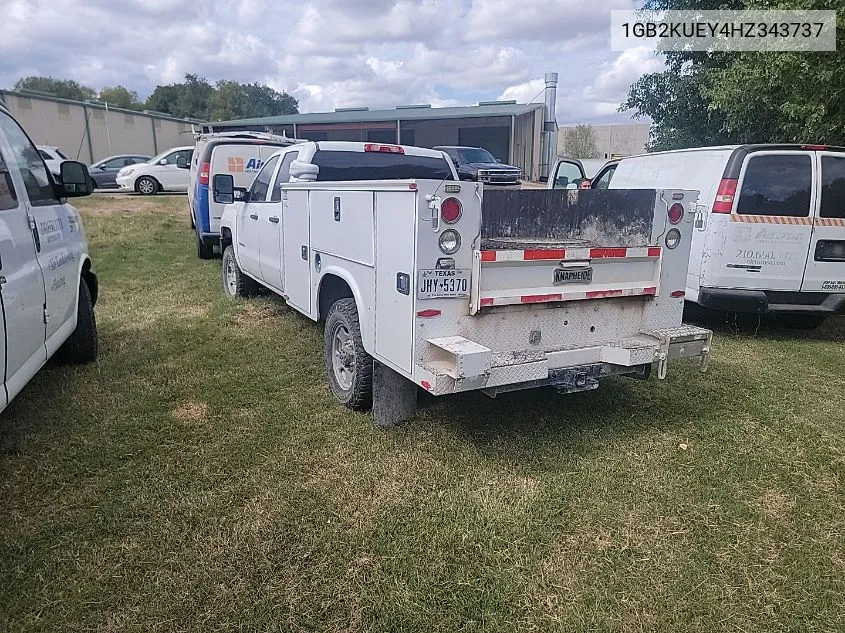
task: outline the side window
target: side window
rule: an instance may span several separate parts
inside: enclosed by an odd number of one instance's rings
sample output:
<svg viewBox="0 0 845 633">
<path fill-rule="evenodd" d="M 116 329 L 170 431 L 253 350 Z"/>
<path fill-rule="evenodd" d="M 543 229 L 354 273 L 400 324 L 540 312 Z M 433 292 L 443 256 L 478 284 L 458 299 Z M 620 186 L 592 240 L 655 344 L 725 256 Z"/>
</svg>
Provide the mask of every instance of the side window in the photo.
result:
<svg viewBox="0 0 845 633">
<path fill-rule="evenodd" d="M 18 206 L 18 201 L 16 193 L 9 168 L 1 152 L 0 155 L 0 211 L 4 210 L 13 209 Z"/>
<path fill-rule="evenodd" d="M 31 204 L 35 206 L 45 206 L 59 203 L 55 193 L 51 177 L 38 151 L 17 123 L 9 116 L 4 113 L 0 113 L 0 129 L 5 135 L 11 148 L 12 154 L 9 161 L 9 166 L 19 170 Z"/>
<path fill-rule="evenodd" d="M 558 167 L 554 180 L 554 189 L 567 189 L 571 185 L 576 189 L 578 184 L 583 178 L 581 170 L 576 163 L 565 162 L 561 162 Z"/>
<path fill-rule="evenodd" d="M 184 157 L 189 163 L 192 157 L 193 151 L 191 148 L 186 150 L 180 150 L 167 155 L 165 158 L 168 162 L 168 166 L 176 166 L 179 158 Z"/>
<path fill-rule="evenodd" d="M 594 181 L 592 187 L 593 189 L 604 190 L 609 188 L 609 184 L 617 167 L 618 166 L 614 165 L 605 169 L 602 173 L 597 180 Z"/>
<path fill-rule="evenodd" d="M 101 168 L 106 169 L 119 169 L 127 164 L 125 159 L 121 158 L 117 158 L 109 161 L 104 162 L 101 166 Z"/>
<path fill-rule="evenodd" d="M 273 172 L 278 161 L 277 156 L 269 160 L 263 167 L 253 183 L 249 193 L 249 202 L 266 202 L 267 193 L 269 189 Z"/>
<path fill-rule="evenodd" d="M 53 157 L 43 150 L 38 149 L 38 152 L 43 160 L 51 160 L 54 158 Z"/>
<path fill-rule="evenodd" d="M 845 157 L 823 156 L 821 161 L 822 167 L 822 186 L 820 216 L 828 218 L 845 218 Z"/>
<path fill-rule="evenodd" d="M 299 151 L 291 151 L 284 155 L 275 181 L 271 195 L 271 202 L 277 202 L 281 200 L 281 192 L 280 185 L 289 182 L 290 178 L 290 168 L 293 161 L 296 160 L 299 155 Z"/>
<path fill-rule="evenodd" d="M 812 181 L 812 167 L 810 155 L 790 154 L 752 157 L 747 164 L 737 208 L 738 213 L 755 215 L 805 217 L 809 216 Z"/>
</svg>

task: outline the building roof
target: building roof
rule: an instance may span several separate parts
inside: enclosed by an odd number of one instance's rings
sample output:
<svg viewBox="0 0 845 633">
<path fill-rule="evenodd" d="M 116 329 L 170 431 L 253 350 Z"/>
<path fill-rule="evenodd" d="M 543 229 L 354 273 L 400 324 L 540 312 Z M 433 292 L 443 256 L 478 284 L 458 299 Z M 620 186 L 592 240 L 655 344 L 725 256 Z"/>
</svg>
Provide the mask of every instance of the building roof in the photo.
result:
<svg viewBox="0 0 845 633">
<path fill-rule="evenodd" d="M 366 122 L 423 120 L 428 119 L 469 118 L 504 116 L 517 116 L 538 110 L 545 106 L 541 103 L 518 104 L 514 102 L 482 102 L 478 105 L 434 108 L 429 105 L 398 106 L 394 109 L 386 110 L 370 110 L 366 108 L 344 108 L 331 112 L 297 114 L 207 123 L 206 127 L 220 128 L 232 126 L 303 124 Z"/>
</svg>

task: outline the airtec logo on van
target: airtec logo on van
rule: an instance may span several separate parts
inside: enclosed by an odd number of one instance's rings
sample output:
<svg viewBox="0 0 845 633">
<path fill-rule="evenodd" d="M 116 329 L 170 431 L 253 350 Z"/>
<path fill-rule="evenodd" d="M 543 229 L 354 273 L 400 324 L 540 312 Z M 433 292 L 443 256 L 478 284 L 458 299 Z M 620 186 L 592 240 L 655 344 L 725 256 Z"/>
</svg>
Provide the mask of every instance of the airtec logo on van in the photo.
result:
<svg viewBox="0 0 845 633">
<path fill-rule="evenodd" d="M 244 157 L 228 157 L 228 172 L 233 173 L 247 173 L 259 171 L 263 164 L 263 160 L 252 158 L 245 162 Z"/>
</svg>

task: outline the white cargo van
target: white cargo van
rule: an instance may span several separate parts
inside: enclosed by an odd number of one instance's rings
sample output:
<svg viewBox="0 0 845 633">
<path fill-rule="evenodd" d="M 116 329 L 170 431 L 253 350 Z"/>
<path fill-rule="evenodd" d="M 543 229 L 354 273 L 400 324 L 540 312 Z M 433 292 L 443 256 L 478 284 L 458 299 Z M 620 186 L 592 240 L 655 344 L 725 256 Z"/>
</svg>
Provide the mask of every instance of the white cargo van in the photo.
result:
<svg viewBox="0 0 845 633">
<path fill-rule="evenodd" d="M 795 325 L 815 328 L 826 316 L 845 312 L 845 149 L 816 145 L 770 145 L 765 144 L 700 148 L 656 153 L 620 159 L 610 178 L 609 189 L 652 188 L 673 188 L 700 190 L 685 298 L 706 308 L 751 313 L 771 313 L 791 317 Z"/>
<path fill-rule="evenodd" d="M 220 233 L 220 220 L 224 207 L 208 196 L 209 183 L 216 173 L 232 174 L 235 186 L 248 188 L 269 156 L 286 146 L 292 145 L 296 141 L 287 137 L 260 132 L 240 131 L 205 134 L 197 137 L 195 149 L 191 161 L 180 161 L 178 166 L 184 169 L 190 169 L 190 184 L 188 190 L 188 201 L 192 228 L 196 230 L 197 252 L 199 259 L 207 259 L 213 257 L 213 247 L 219 243 Z"/>
</svg>

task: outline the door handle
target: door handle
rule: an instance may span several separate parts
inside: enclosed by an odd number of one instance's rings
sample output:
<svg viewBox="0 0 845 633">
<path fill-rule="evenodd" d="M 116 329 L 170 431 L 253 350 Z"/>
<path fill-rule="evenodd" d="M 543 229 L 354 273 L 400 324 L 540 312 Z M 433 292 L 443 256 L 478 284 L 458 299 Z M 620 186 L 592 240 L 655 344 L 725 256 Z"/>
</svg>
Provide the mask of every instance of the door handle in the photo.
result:
<svg viewBox="0 0 845 633">
<path fill-rule="evenodd" d="M 280 220 L 279 217 L 273 216 L 272 216 L 268 218 L 271 223 L 278 224 Z"/>
<path fill-rule="evenodd" d="M 253 220 L 258 220 L 259 218 L 260 217 L 256 214 L 251 214 L 249 217 Z"/>
<path fill-rule="evenodd" d="M 35 242 L 36 250 L 39 254 L 41 251 L 41 244 L 36 222 L 34 217 L 30 215 L 28 218 L 28 222 Z"/>
</svg>

